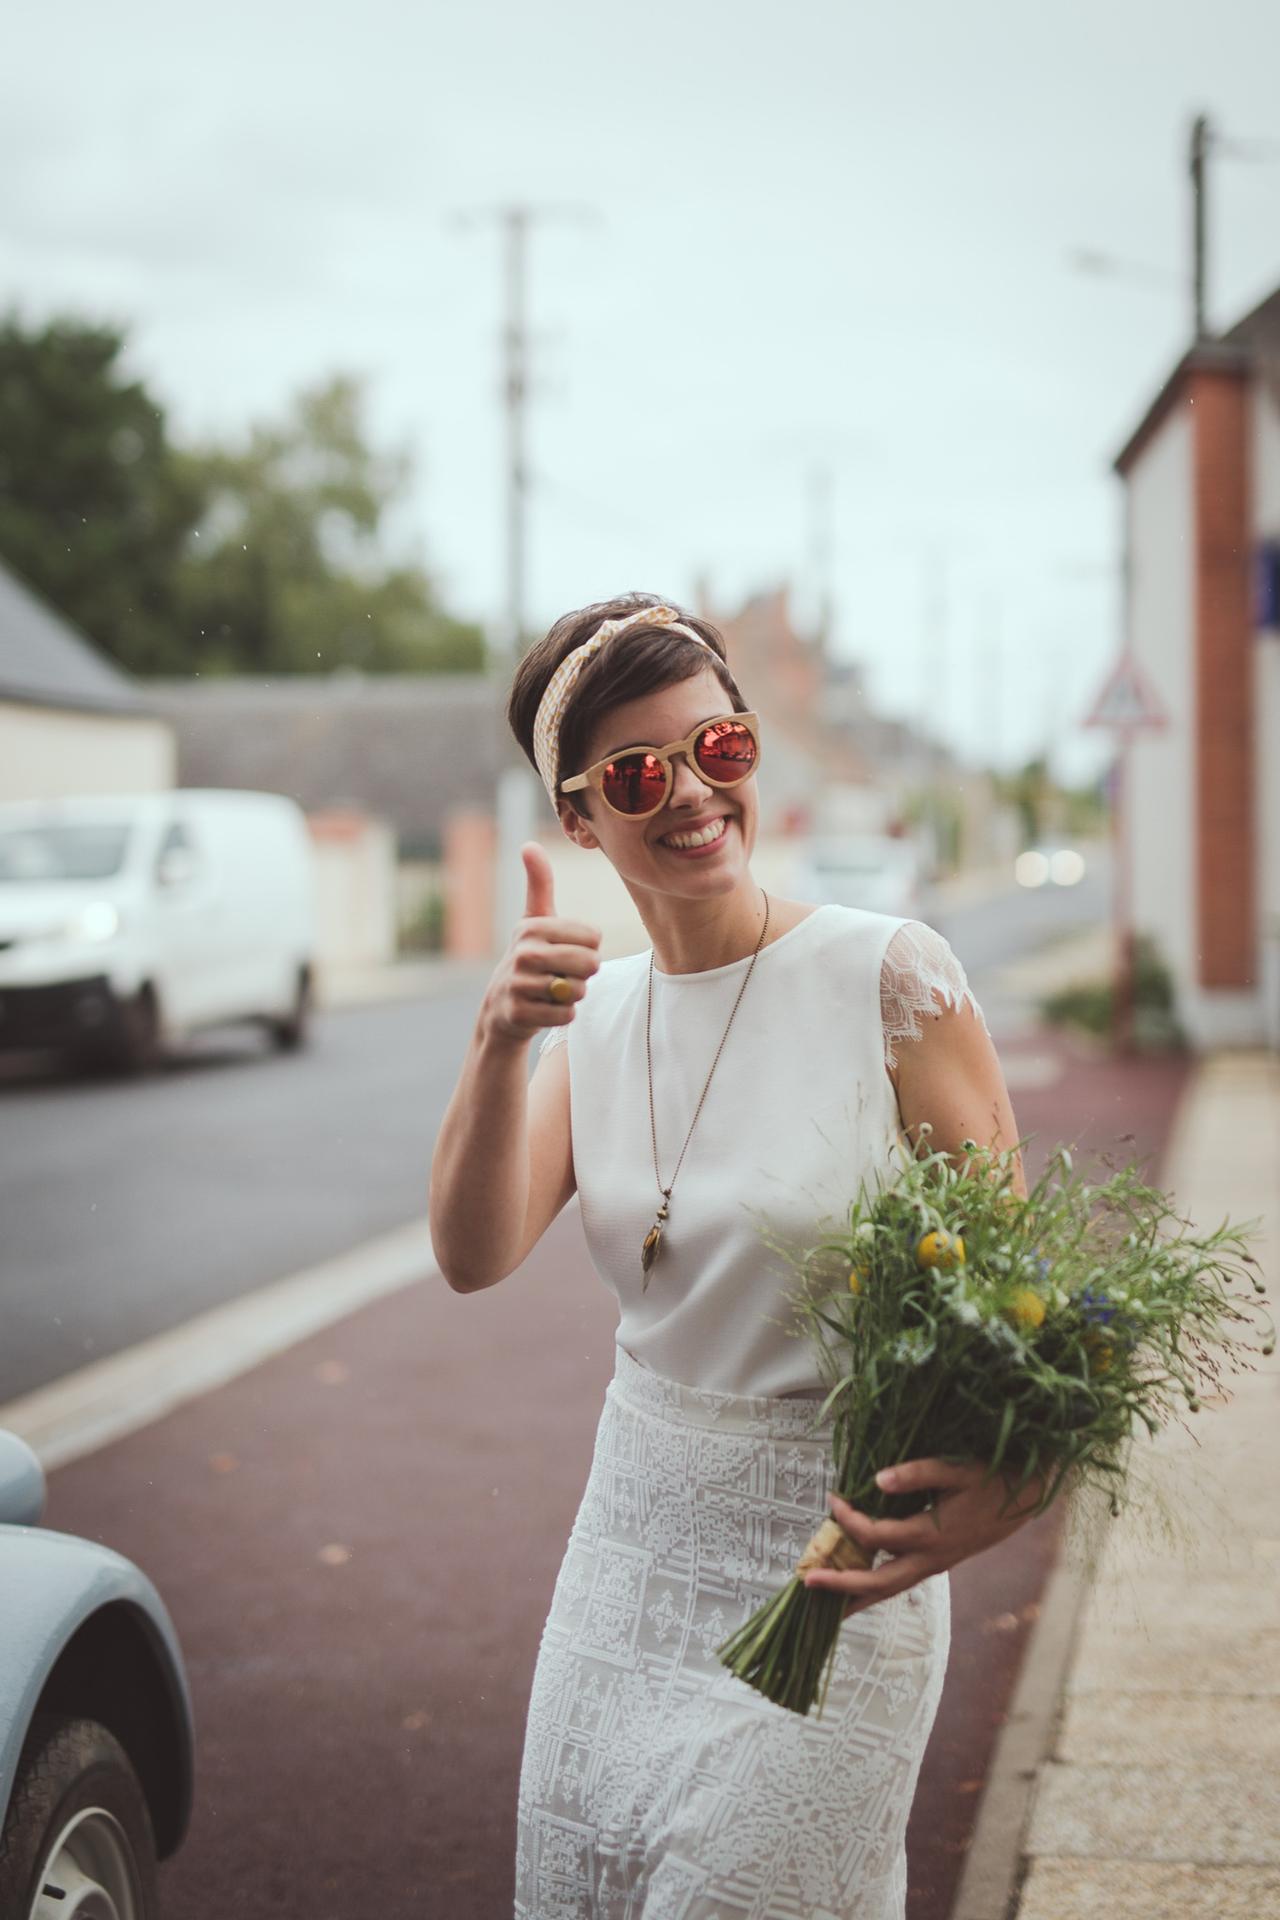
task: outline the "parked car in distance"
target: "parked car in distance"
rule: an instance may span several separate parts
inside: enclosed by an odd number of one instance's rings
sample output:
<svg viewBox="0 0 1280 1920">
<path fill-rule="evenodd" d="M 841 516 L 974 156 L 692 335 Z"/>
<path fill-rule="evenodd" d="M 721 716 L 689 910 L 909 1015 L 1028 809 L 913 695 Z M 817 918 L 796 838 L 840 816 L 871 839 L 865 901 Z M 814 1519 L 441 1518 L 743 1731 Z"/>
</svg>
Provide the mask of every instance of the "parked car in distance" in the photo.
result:
<svg viewBox="0 0 1280 1920">
<path fill-rule="evenodd" d="M 1045 845 L 1026 849 L 1017 856 L 1014 868 L 1015 878 L 1019 886 L 1032 889 L 1046 885 L 1071 886 L 1078 884 L 1085 874 L 1086 863 L 1083 855 L 1073 847 L 1062 845 Z"/>
<path fill-rule="evenodd" d="M 175 1853 L 187 1832 L 192 1799 L 193 1735 L 189 1690 L 176 1633 L 159 1595 L 143 1573 L 125 1557 L 83 1538 L 40 1528 L 46 1485 L 36 1456 L 15 1434 L 0 1428 L 0 1913 L 15 1920 L 158 1920 L 157 1863 Z"/>
<path fill-rule="evenodd" d="M 197 1030 L 230 1022 L 260 1021 L 281 1049 L 297 1048 L 305 1040 L 313 986 L 315 928 L 311 844 L 301 808 L 284 796 L 249 791 L 182 789 L 132 796 L 109 796 L 0 804 L 0 1048 L 67 1049 L 84 1061 L 135 1071 L 155 1066 L 167 1048 Z"/>
<path fill-rule="evenodd" d="M 799 851 L 788 881 L 794 897 L 820 903 L 831 903 L 913 918 L 919 908 L 922 873 L 919 851 L 913 841 L 905 837 L 854 834 L 814 837 Z"/>
</svg>

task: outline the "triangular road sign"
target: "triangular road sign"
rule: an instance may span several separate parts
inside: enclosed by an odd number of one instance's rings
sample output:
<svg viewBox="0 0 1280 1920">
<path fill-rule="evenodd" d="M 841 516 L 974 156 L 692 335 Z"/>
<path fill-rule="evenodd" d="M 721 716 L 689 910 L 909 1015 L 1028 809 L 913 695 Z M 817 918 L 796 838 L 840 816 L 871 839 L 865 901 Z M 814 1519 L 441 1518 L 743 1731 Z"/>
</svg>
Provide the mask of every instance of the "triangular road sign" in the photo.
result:
<svg viewBox="0 0 1280 1920">
<path fill-rule="evenodd" d="M 1098 727 L 1121 731 L 1164 727 L 1167 723 L 1166 716 L 1154 692 L 1133 655 L 1126 651 L 1114 666 L 1083 723 L 1087 727 Z"/>
</svg>

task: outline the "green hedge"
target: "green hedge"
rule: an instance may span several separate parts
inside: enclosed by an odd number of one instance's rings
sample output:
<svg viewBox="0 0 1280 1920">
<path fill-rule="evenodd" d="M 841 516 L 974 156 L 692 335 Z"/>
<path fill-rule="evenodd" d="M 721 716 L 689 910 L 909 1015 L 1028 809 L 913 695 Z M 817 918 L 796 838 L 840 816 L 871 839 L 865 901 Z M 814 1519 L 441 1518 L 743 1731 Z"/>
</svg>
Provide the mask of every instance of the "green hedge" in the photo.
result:
<svg viewBox="0 0 1280 1920">
<path fill-rule="evenodd" d="M 1139 934 L 1134 942 L 1133 1035 L 1136 1046 L 1152 1051 L 1181 1050 L 1187 1045 L 1185 1034 L 1178 1019 L 1172 977 L 1151 937 Z M 1076 983 L 1044 998 L 1039 1005 L 1042 1016 L 1049 1024 L 1076 1027 L 1102 1037 L 1109 1037 L 1112 1031 L 1114 989 L 1112 979 Z"/>
</svg>

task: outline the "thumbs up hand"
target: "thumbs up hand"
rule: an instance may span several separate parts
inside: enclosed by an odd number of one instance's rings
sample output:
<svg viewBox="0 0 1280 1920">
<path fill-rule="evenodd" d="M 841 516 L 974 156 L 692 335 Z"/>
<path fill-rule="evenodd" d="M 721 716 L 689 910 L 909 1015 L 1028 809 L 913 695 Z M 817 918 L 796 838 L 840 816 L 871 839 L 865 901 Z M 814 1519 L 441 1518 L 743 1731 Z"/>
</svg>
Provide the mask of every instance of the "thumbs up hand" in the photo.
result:
<svg viewBox="0 0 1280 1920">
<path fill-rule="evenodd" d="M 489 983 L 482 1012 L 492 1030 L 515 1043 L 527 1043 L 543 1028 L 568 1024 L 575 1016 L 577 1002 L 585 995 L 590 977 L 598 970 L 601 930 L 583 922 L 560 917 L 555 912 L 553 871 L 545 849 L 531 840 L 520 848 L 527 881 L 525 911 L 512 936 L 512 940 Z M 548 992 L 551 981 L 557 976 L 570 982 L 571 997 L 555 1001 Z"/>
<path fill-rule="evenodd" d="M 530 841 L 521 846 L 521 855 L 527 878 L 525 918 L 554 917 L 554 879 L 550 861 L 544 849 L 536 842 Z"/>
</svg>

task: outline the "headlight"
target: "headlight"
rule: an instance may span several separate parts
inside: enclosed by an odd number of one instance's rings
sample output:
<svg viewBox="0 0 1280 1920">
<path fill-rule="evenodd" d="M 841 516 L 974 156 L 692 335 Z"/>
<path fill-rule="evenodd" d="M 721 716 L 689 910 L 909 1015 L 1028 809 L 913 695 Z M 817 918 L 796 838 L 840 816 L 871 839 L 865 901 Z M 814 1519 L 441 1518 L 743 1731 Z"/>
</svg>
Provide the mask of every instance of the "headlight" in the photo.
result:
<svg viewBox="0 0 1280 1920">
<path fill-rule="evenodd" d="M 120 916 L 115 906 L 110 901 L 95 901 L 86 906 L 63 929 L 64 937 L 101 943 L 114 937 L 120 926 Z"/>
<path fill-rule="evenodd" d="M 1070 886 L 1078 883 L 1083 877 L 1085 870 L 1085 862 L 1083 856 L 1073 849 L 1064 849 L 1054 852 L 1050 859 L 1050 876 L 1055 885 Z"/>
<path fill-rule="evenodd" d="M 1015 877 L 1019 885 L 1030 888 L 1037 888 L 1044 885 L 1049 878 L 1050 864 L 1046 854 L 1037 850 L 1027 850 L 1018 856 L 1015 865 Z"/>
</svg>

